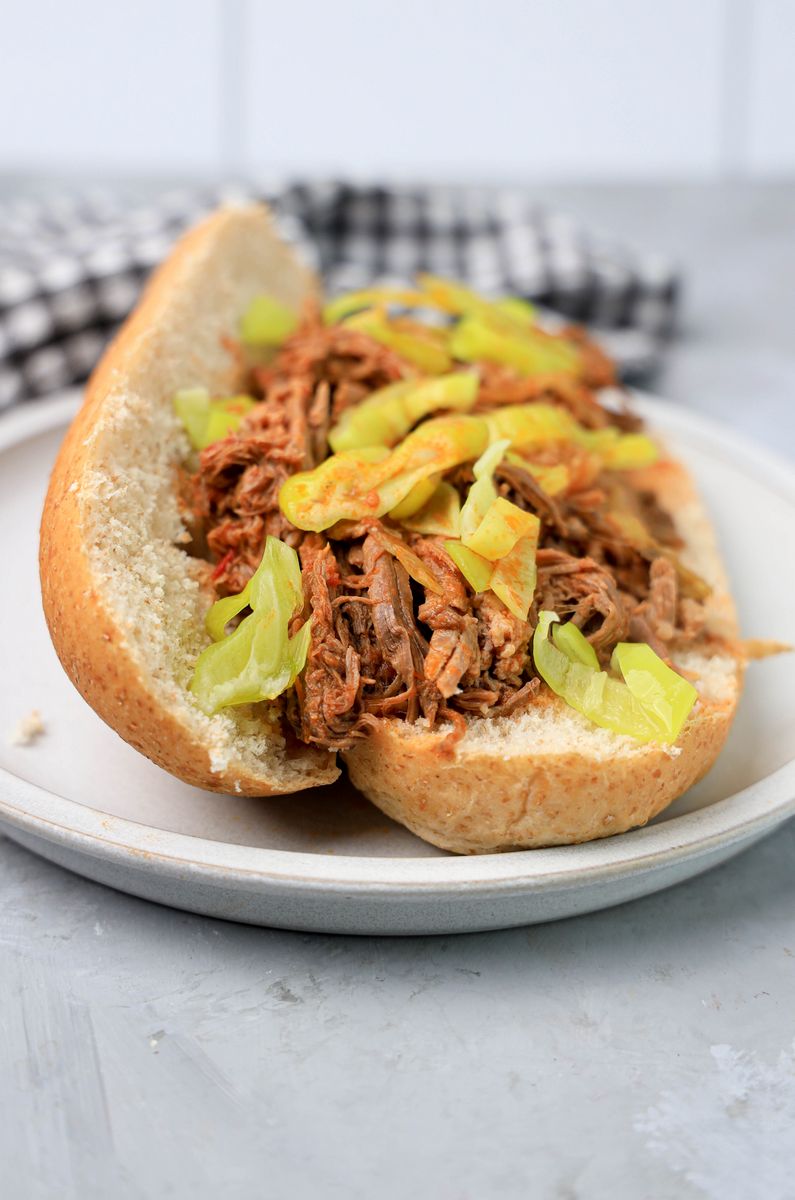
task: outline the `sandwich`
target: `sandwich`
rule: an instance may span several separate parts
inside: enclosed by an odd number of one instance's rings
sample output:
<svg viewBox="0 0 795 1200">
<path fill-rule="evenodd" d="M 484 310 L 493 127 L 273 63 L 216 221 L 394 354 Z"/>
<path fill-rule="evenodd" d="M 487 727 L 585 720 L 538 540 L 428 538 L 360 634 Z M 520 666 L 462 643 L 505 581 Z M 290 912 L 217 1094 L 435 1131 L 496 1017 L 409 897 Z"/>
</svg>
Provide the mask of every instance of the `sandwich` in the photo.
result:
<svg viewBox="0 0 795 1200">
<path fill-rule="evenodd" d="M 449 280 L 425 275 L 403 288 L 376 288 L 323 300 L 316 279 L 279 238 L 265 208 L 221 209 L 180 240 L 96 369 L 53 471 L 42 519 L 40 557 L 43 609 L 62 665 L 83 697 L 120 736 L 174 776 L 206 790 L 263 797 L 331 784 L 344 766 L 354 786 L 391 817 L 438 847 L 463 854 L 576 843 L 615 834 L 648 822 L 707 771 L 721 750 L 738 703 L 746 658 L 712 527 L 686 470 L 634 413 L 606 355 L 576 326 L 551 327 L 522 298 L 489 299 Z"/>
</svg>

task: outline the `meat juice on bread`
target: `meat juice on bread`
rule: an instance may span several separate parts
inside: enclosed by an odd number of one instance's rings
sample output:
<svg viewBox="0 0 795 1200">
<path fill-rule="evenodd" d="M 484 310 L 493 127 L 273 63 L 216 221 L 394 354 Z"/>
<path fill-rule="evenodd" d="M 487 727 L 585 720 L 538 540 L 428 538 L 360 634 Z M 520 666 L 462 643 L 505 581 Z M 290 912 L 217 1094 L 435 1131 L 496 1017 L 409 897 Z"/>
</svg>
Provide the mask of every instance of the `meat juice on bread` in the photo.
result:
<svg viewBox="0 0 795 1200">
<path fill-rule="evenodd" d="M 268 213 L 259 206 L 221 210 L 180 240 L 97 368 L 53 472 L 42 521 L 41 574 L 45 614 L 61 663 L 85 699 L 127 742 L 187 783 L 220 792 L 267 796 L 332 783 L 343 761 L 354 784 L 384 812 L 438 847 L 468 854 L 580 842 L 624 831 L 648 821 L 710 769 L 726 737 L 740 696 L 745 657 L 713 531 L 688 474 L 631 410 L 606 356 L 576 327 L 550 332 L 522 299 L 489 299 L 430 275 L 403 289 L 378 288 L 323 301 L 315 280 L 276 235 Z"/>
</svg>

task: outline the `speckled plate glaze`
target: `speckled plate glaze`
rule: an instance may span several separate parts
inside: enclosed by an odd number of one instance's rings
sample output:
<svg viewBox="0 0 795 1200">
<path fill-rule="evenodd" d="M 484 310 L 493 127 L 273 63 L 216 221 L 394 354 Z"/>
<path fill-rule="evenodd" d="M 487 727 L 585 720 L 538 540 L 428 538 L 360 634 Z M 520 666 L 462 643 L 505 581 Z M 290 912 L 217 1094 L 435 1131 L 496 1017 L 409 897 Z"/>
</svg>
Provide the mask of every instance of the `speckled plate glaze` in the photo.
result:
<svg viewBox="0 0 795 1200">
<path fill-rule="evenodd" d="M 346 783 L 290 797 L 260 800 L 218 796 L 180 784 L 119 740 L 80 699 L 58 665 L 41 613 L 36 564 L 38 521 L 49 470 L 78 398 L 74 394 L 26 408 L 0 419 L 0 526 L 4 556 L 0 600 L 0 825 L 8 835 L 46 858 L 96 881 L 160 903 L 233 920 L 295 929 L 362 934 L 422 934 L 473 931 L 552 920 L 603 908 L 662 889 L 716 865 L 768 833 L 795 812 L 795 673 L 790 659 L 777 658 L 754 665 L 729 743 L 711 774 L 647 828 L 588 845 L 467 858 L 451 857 L 424 844 L 377 812 Z M 639 398 L 640 407 L 692 469 L 715 520 L 734 585 L 745 635 L 795 640 L 795 481 L 792 468 L 699 417 L 650 398 Z M 22 715 L 39 708 L 47 731 L 29 746 L 12 746 L 8 737 Z"/>
</svg>

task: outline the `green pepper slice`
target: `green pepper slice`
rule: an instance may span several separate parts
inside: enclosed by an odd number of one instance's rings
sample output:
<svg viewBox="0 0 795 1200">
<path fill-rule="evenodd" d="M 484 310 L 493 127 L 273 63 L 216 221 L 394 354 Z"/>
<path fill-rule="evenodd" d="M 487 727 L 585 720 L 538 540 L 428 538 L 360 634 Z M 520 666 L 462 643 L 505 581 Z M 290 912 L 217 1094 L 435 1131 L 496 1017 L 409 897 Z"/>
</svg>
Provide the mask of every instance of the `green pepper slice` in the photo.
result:
<svg viewBox="0 0 795 1200">
<path fill-rule="evenodd" d="M 305 664 L 311 636 L 311 626 L 308 620 L 292 638 L 288 634 L 289 621 L 304 607 L 300 568 L 296 551 L 269 535 L 260 565 L 242 593 L 216 602 L 209 611 L 206 622 L 209 631 L 216 640 L 199 655 L 189 687 L 201 708 L 210 716 L 224 707 L 273 699 L 293 684 Z M 252 609 L 231 634 L 224 636 L 225 625 L 248 604 Z"/>
<path fill-rule="evenodd" d="M 665 743 L 675 742 L 697 698 L 697 692 L 688 682 L 665 666 L 650 647 L 624 643 L 616 647 L 615 662 L 625 676 L 622 682 L 559 649 L 549 637 L 550 628 L 558 619 L 554 612 L 541 611 L 533 639 L 533 657 L 538 674 L 556 694 L 598 726 L 631 736 L 642 742 L 657 741 Z"/>
</svg>

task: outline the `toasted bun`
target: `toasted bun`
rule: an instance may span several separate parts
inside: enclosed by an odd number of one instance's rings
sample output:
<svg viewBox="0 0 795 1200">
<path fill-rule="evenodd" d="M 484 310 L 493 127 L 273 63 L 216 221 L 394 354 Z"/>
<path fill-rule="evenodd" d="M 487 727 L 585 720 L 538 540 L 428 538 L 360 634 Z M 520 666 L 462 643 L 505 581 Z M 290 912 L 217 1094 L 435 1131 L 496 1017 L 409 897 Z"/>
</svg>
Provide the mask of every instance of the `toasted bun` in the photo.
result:
<svg viewBox="0 0 795 1200">
<path fill-rule="evenodd" d="M 187 441 L 171 407 L 177 389 L 200 385 L 219 392 L 236 388 L 236 369 L 221 337 L 233 331 L 249 299 L 264 291 L 294 306 L 316 286 L 313 278 L 278 237 L 263 207 L 222 210 L 184 237 L 153 278 L 140 304 L 106 353 L 89 384 L 86 399 L 62 447 L 51 480 L 42 519 L 40 561 L 43 604 L 52 639 L 63 666 L 85 699 L 112 728 L 149 758 L 186 782 L 217 791 L 262 795 L 289 792 L 333 781 L 339 773 L 333 756 L 313 748 L 286 745 L 276 704 L 227 709 L 211 719 L 198 709 L 186 688 L 197 656 L 207 642 L 203 618 L 214 596 L 207 585 L 207 565 L 186 555 L 176 489 L 176 470 L 188 453 Z"/>
<path fill-rule="evenodd" d="M 713 764 L 727 736 L 742 688 L 743 658 L 731 648 L 737 637 L 736 616 L 710 523 L 690 478 L 682 465 L 665 460 L 635 476 L 637 484 L 653 491 L 673 517 L 686 546 L 683 562 L 708 580 L 714 590 L 708 602 L 708 627 L 718 640 L 712 653 L 690 652 L 680 656 L 676 664 L 687 672 L 699 691 L 699 699 L 675 747 L 646 744 L 598 728 L 544 688 L 539 702 L 520 715 L 495 719 L 472 719 L 452 758 L 440 752 L 447 729 L 430 731 L 422 721 L 413 726 L 394 719 L 381 721 L 369 737 L 344 754 L 352 783 L 387 814 L 432 844 L 459 853 L 478 853 L 576 843 L 609 836 L 646 823 L 701 777 Z"/>
</svg>

